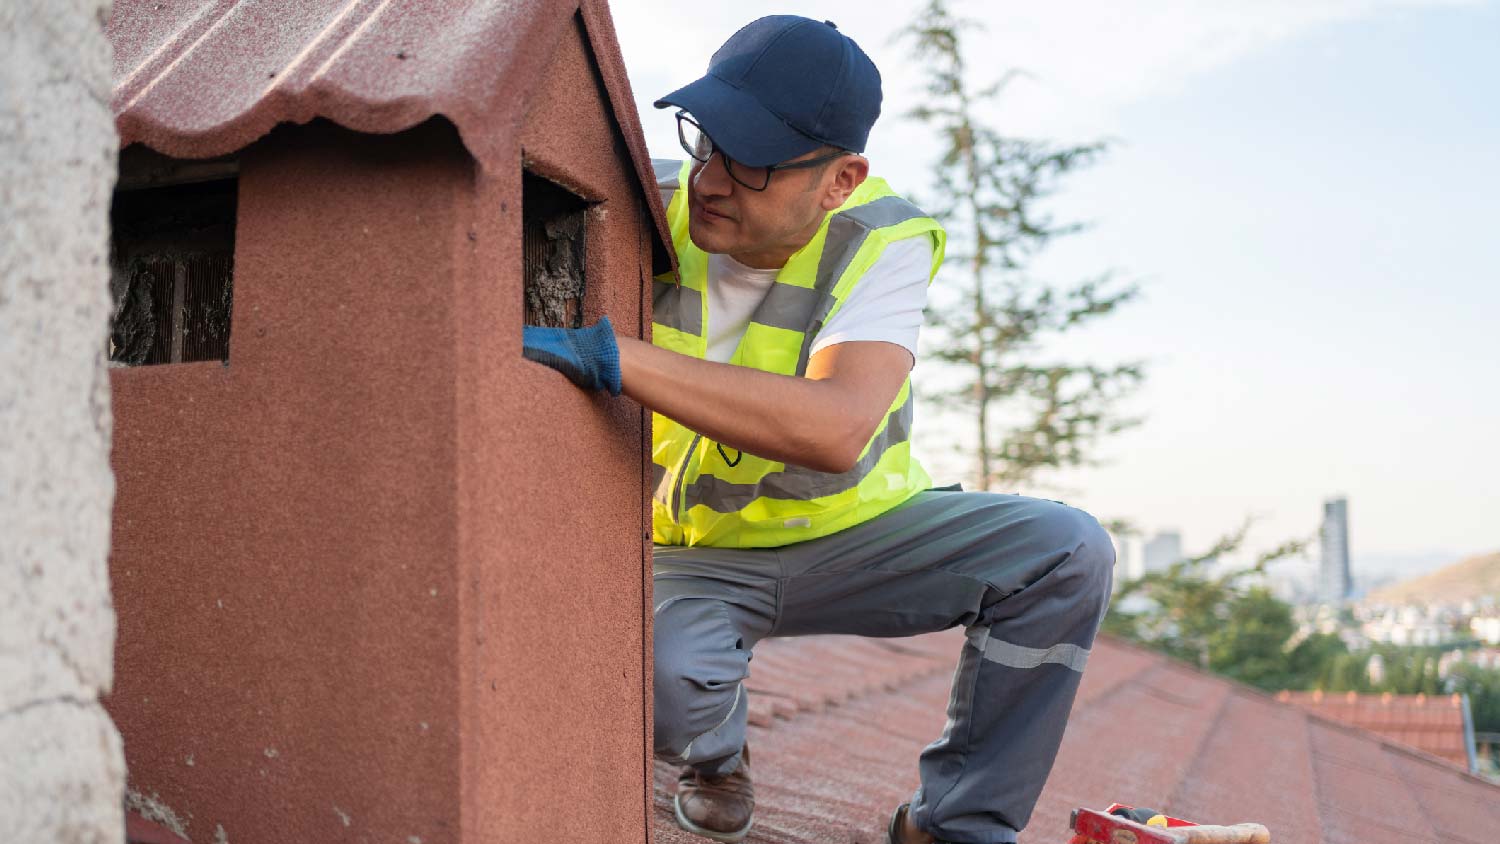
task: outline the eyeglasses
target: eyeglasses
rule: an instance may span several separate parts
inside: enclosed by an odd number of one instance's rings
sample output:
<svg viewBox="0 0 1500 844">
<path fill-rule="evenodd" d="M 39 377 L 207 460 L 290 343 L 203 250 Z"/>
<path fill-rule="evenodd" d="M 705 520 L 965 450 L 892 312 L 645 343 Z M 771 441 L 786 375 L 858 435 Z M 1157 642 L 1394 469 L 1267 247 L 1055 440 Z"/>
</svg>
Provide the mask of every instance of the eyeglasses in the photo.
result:
<svg viewBox="0 0 1500 844">
<path fill-rule="evenodd" d="M 696 122 L 683 111 L 679 110 L 676 115 L 680 143 L 685 151 L 696 161 L 706 164 L 716 151 L 733 181 L 751 190 L 763 191 L 767 188 L 773 171 L 802 169 L 821 165 L 850 153 L 846 150 L 841 150 L 806 160 L 765 166 L 751 167 L 735 161 L 723 153 Z"/>
</svg>

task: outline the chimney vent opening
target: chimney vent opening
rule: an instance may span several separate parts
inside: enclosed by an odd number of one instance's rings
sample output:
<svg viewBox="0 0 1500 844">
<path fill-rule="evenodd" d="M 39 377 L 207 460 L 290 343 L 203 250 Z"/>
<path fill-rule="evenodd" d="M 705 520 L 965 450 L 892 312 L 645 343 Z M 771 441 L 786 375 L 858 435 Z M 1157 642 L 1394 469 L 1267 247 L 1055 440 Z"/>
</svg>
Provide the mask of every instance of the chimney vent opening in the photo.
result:
<svg viewBox="0 0 1500 844">
<path fill-rule="evenodd" d="M 111 289 L 114 305 L 109 341 L 109 361 L 118 367 L 215 360 L 228 361 L 233 289 L 233 259 L 238 170 L 232 162 L 175 162 L 144 151 L 138 155 L 122 154 L 120 183 L 111 207 Z"/>
<path fill-rule="evenodd" d="M 523 171 L 522 202 L 523 234 L 524 308 L 526 325 L 573 328 L 581 327 L 583 319 L 583 300 L 586 288 L 585 257 L 585 222 L 588 205 L 583 199 L 550 181 Z"/>
</svg>

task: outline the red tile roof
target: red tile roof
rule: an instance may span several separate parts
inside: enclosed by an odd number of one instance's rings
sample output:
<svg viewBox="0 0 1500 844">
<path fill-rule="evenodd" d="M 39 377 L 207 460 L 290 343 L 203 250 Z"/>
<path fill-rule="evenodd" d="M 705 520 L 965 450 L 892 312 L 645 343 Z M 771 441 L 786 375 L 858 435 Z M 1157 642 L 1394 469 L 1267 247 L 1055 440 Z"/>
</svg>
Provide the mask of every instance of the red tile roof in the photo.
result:
<svg viewBox="0 0 1500 844">
<path fill-rule="evenodd" d="M 1280 692 L 1276 700 L 1290 703 L 1328 718 L 1377 733 L 1387 738 L 1444 759 L 1467 770 L 1470 764 L 1467 713 L 1460 695 L 1441 696 L 1310 692 Z"/>
<path fill-rule="evenodd" d="M 1383 737 L 1338 723 L 1117 640 L 1101 638 L 1095 646 L 1054 771 L 1021 842 L 1066 842 L 1069 811 L 1082 805 L 1101 809 L 1113 801 L 1146 805 L 1203 822 L 1259 821 L 1270 827 L 1275 844 L 1410 844 L 1414 842 L 1487 842 L 1500 823 L 1500 787 Z M 942 729 L 951 672 L 963 637 L 952 631 L 911 640 L 867 640 L 827 637 L 769 640 L 758 645 L 753 665 L 750 740 L 755 749 L 755 777 L 759 808 L 751 844 L 882 844 L 887 813 L 915 789 L 917 755 Z M 656 764 L 656 844 L 703 844 L 675 826 L 669 807 L 675 769 Z"/>
<path fill-rule="evenodd" d="M 664 216 L 606 0 L 485 0 L 406 3 L 387 0 L 115 0 L 108 29 L 115 59 L 112 105 L 123 147 L 137 141 L 163 154 L 184 158 L 205 158 L 236 152 L 283 122 L 304 123 L 321 117 L 358 131 L 392 134 L 441 114 L 456 125 L 467 148 L 487 170 L 513 166 L 514 133 L 556 43 L 578 14 L 583 21 L 605 90 L 661 237 L 666 230 Z"/>
</svg>

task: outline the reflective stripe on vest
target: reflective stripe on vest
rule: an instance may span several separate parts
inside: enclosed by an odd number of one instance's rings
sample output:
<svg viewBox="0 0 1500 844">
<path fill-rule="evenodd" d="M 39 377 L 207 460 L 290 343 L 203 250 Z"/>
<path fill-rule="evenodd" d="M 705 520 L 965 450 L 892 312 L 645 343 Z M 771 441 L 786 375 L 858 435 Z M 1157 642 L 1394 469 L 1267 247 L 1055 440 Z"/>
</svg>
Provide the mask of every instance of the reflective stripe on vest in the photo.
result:
<svg viewBox="0 0 1500 844">
<path fill-rule="evenodd" d="M 909 381 L 903 384 L 884 419 L 849 472 L 827 473 L 735 452 L 659 415 L 653 415 L 653 528 L 656 543 L 737 547 L 780 546 L 833 533 L 881 514 L 930 486 L 930 479 L 909 453 L 913 411 Z M 790 376 L 804 376 L 816 335 L 845 302 L 860 279 L 891 241 L 925 235 L 933 241 L 932 275 L 941 263 L 945 237 L 939 225 L 914 205 L 894 194 L 882 179 L 867 179 L 842 207 L 829 214 L 810 242 L 789 259 L 755 311 L 731 362 Z M 685 184 L 691 167 L 676 164 L 675 182 L 660 181 L 680 270 L 680 279 L 659 278 L 653 286 L 653 335 L 655 344 L 700 358 L 706 356 L 707 256 L 689 239 Z M 668 170 L 658 163 L 659 178 Z"/>
</svg>

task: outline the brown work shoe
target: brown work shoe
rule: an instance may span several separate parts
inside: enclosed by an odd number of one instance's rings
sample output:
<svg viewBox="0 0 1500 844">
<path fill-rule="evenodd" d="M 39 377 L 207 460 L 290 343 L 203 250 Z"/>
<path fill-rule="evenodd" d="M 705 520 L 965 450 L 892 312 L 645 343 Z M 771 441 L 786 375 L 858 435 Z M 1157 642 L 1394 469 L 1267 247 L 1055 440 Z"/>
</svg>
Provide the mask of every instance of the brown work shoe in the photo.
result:
<svg viewBox="0 0 1500 844">
<path fill-rule="evenodd" d="M 911 820 L 909 812 L 910 808 L 910 803 L 903 803 L 896 808 L 888 826 L 888 844 L 941 844 L 930 834 L 922 830 Z"/>
<path fill-rule="evenodd" d="M 681 827 L 692 833 L 721 842 L 739 842 L 747 835 L 753 822 L 754 796 L 749 770 L 749 752 L 747 746 L 742 752 L 740 764 L 736 770 L 724 776 L 710 776 L 701 774 L 691 767 L 685 767 L 679 775 L 678 788 L 674 803 L 676 818 Z"/>
</svg>

